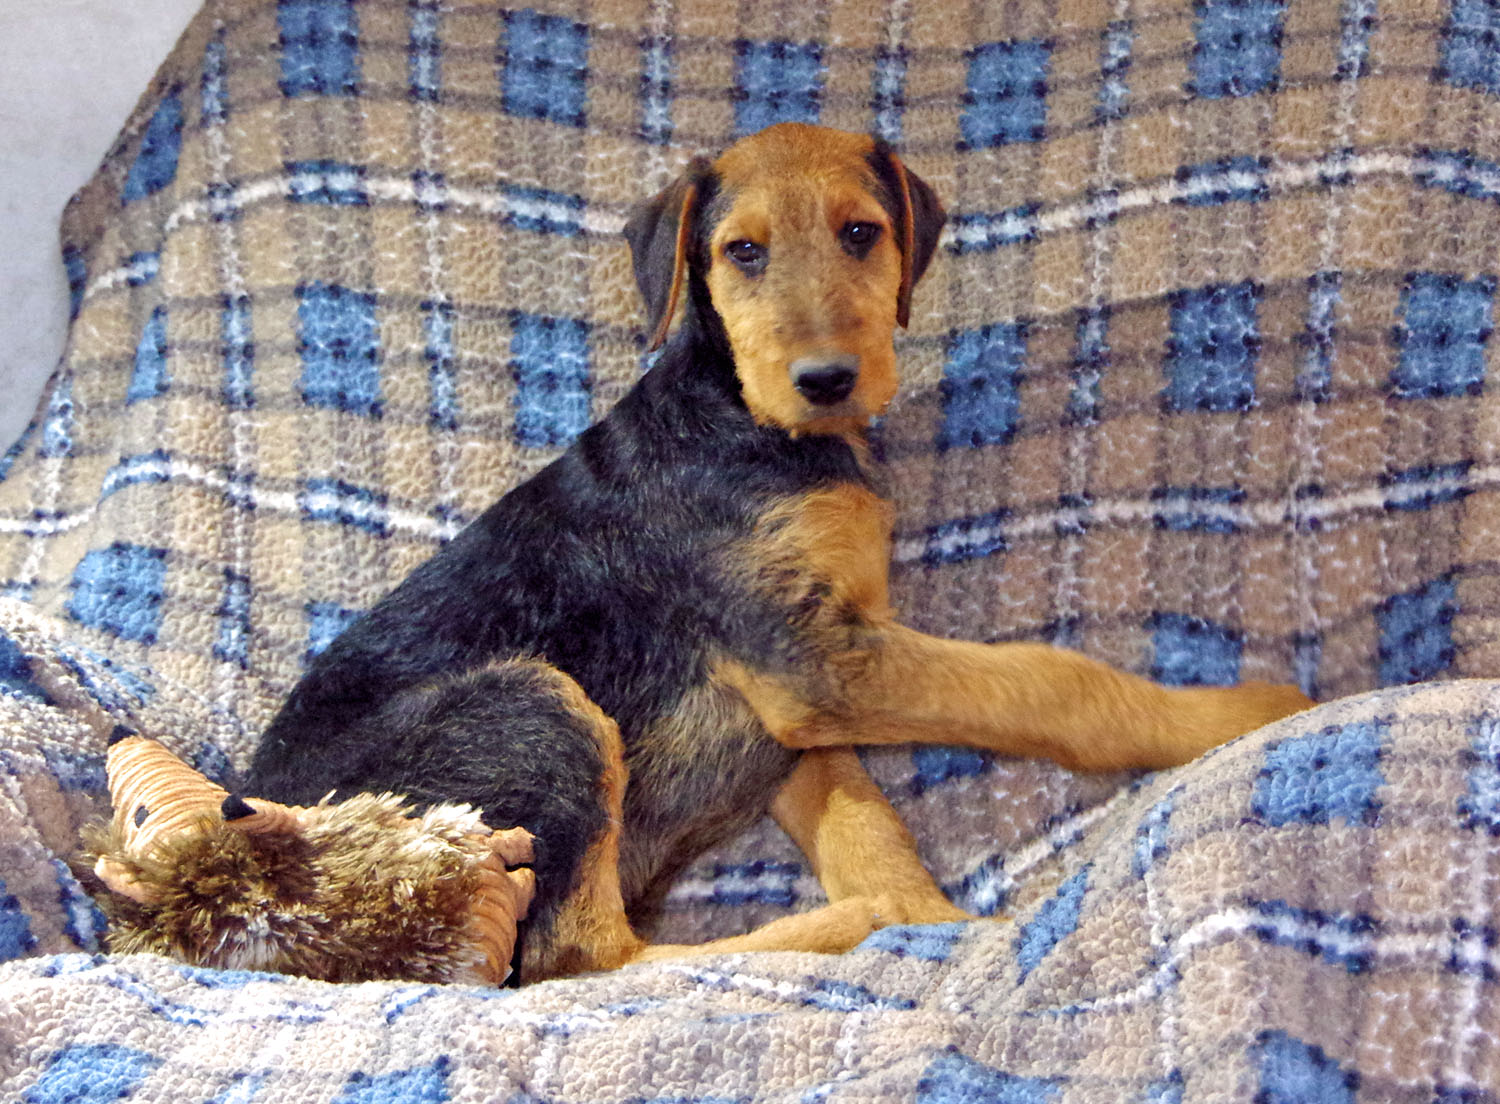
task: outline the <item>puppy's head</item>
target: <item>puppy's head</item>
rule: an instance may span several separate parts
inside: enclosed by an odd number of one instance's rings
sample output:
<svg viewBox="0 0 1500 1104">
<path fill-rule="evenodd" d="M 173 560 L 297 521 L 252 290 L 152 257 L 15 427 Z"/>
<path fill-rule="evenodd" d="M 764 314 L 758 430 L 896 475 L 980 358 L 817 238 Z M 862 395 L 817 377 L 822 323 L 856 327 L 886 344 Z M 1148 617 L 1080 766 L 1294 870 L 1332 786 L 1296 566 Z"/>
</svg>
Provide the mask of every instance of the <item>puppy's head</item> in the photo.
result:
<svg viewBox="0 0 1500 1104">
<path fill-rule="evenodd" d="M 893 329 L 907 324 L 912 287 L 930 262 L 945 215 L 932 189 L 908 170 L 886 145 L 869 137 L 791 122 L 771 127 L 736 143 L 713 162 L 696 158 L 678 180 L 632 212 L 626 226 L 638 282 L 649 311 L 652 349 L 664 342 L 685 281 L 704 289 L 725 330 L 746 404 L 756 419 L 796 434 L 854 432 L 884 410 L 897 388 Z"/>
</svg>

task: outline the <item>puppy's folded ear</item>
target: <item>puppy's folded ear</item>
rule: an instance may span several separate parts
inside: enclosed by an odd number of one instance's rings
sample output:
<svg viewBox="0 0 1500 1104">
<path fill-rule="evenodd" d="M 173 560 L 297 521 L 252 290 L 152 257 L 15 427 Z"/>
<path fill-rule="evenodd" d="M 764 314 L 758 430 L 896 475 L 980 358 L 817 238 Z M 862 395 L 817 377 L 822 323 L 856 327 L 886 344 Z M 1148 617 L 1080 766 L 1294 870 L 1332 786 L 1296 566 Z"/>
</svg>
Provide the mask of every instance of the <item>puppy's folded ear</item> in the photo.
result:
<svg viewBox="0 0 1500 1104">
<path fill-rule="evenodd" d="M 630 246 L 636 281 L 646 304 L 650 335 L 647 350 L 655 350 L 664 343 L 679 300 L 688 262 L 687 253 L 702 183 L 712 170 L 706 158 L 695 157 L 681 176 L 656 196 L 630 209 L 623 232 Z"/>
<path fill-rule="evenodd" d="M 871 160 L 882 183 L 889 189 L 896 207 L 898 240 L 901 246 L 902 276 L 897 305 L 897 322 L 904 328 L 908 325 L 912 288 L 928 267 L 936 248 L 947 215 L 934 190 L 918 176 L 908 170 L 895 152 L 883 141 L 877 139 Z"/>
</svg>

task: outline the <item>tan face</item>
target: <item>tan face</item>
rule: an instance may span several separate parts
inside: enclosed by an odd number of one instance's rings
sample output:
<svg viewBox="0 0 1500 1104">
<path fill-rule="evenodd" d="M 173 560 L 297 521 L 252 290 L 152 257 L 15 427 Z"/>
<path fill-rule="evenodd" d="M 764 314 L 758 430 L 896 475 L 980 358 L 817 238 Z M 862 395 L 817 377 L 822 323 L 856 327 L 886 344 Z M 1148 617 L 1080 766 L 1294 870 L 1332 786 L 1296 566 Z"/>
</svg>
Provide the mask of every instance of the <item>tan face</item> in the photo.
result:
<svg viewBox="0 0 1500 1104">
<path fill-rule="evenodd" d="M 902 279 L 902 256 L 896 226 L 876 196 L 877 181 L 865 159 L 874 146 L 868 137 L 785 123 L 741 141 L 714 162 L 724 212 L 711 233 L 706 281 L 729 338 L 747 405 L 757 420 L 797 433 L 853 433 L 883 412 L 898 387 L 892 340 Z"/>
</svg>

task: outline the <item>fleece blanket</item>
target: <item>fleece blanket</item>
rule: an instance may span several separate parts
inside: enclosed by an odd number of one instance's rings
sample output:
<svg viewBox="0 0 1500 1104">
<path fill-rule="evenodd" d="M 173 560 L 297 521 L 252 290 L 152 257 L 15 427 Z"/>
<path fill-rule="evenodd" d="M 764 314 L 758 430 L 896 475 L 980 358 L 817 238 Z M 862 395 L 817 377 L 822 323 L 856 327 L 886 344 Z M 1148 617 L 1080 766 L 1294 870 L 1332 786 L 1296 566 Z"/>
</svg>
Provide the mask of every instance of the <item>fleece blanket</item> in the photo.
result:
<svg viewBox="0 0 1500 1104">
<path fill-rule="evenodd" d="M 1500 826 L 1496 556 L 1500 498 L 1496 395 L 1488 385 L 1500 235 L 1500 11 L 1484 0 L 1039 0 L 961 7 L 920 0 L 728 4 L 721 0 L 540 0 L 528 7 L 429 0 L 213 0 L 191 25 L 62 224 L 75 310 L 67 349 L 30 428 L 0 461 L 0 969 L 0 1095 L 23 1100 L 646 1100 L 868 1097 L 944 1100 L 1495 1100 L 1493 841 Z M 1328 704 L 1159 777 L 1092 777 L 945 748 L 868 755 L 945 890 L 981 919 L 962 926 L 884 930 L 851 955 L 708 959 L 500 992 L 384 984 L 341 988 L 106 954 L 101 918 L 69 866 L 81 822 L 100 811 L 103 745 L 119 724 L 156 736 L 215 778 L 239 768 L 309 655 L 503 490 L 544 464 L 632 383 L 645 348 L 620 227 L 629 204 L 669 180 L 688 157 L 783 118 L 878 132 L 944 197 L 954 218 L 900 343 L 906 388 L 875 436 L 899 504 L 894 595 L 908 623 L 949 636 L 1057 641 L 1173 684 L 1290 679 Z M 678 941 L 731 933 L 821 899 L 795 848 L 765 823 L 688 870 L 668 900 L 657 932 Z"/>
</svg>

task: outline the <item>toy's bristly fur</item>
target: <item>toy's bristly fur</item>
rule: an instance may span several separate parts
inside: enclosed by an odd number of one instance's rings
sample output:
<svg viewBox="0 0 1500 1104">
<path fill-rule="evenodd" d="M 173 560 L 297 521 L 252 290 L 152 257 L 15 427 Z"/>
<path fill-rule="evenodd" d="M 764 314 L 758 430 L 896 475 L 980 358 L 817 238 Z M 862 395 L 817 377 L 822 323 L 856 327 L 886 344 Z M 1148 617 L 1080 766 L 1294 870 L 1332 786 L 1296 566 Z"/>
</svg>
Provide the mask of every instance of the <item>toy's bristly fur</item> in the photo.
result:
<svg viewBox="0 0 1500 1104">
<path fill-rule="evenodd" d="M 535 885 L 530 869 L 507 870 L 507 865 L 531 861 L 531 837 L 521 829 L 492 833 L 468 805 L 440 805 L 416 815 L 400 796 L 362 793 L 342 802 L 296 807 L 231 796 L 152 741 L 133 737 L 111 746 L 107 768 L 116 812 L 109 824 L 92 827 L 84 837 L 101 881 L 114 892 L 99 896 L 110 923 L 109 949 L 118 952 L 154 952 L 203 966 L 288 972 L 330 981 L 390 980 L 499 983 L 508 975 L 518 919 L 524 918 Z"/>
</svg>

